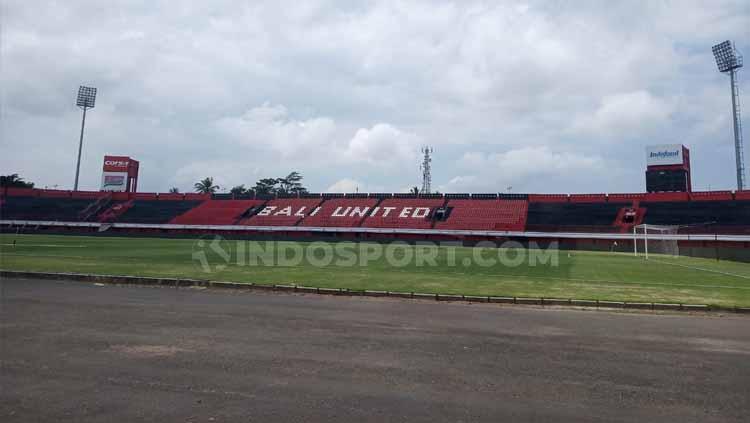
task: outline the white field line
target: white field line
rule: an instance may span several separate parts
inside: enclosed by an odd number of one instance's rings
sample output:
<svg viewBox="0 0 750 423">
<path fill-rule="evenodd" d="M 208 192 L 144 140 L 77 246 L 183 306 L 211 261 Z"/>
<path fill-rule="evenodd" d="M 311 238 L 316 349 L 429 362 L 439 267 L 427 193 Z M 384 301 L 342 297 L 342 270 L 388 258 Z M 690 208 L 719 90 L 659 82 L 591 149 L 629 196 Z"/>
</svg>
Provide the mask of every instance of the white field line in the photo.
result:
<svg viewBox="0 0 750 423">
<path fill-rule="evenodd" d="M 693 266 L 683 264 L 673 263 L 668 262 L 655 259 L 650 259 L 649 257 L 648 261 L 652 261 L 664 264 L 696 270 L 701 271 L 712 273 L 722 274 L 723 275 L 736 277 L 744 279 L 749 279 L 750 281 L 750 276 L 733 273 L 717 270 L 709 269 Z"/>
<path fill-rule="evenodd" d="M 23 247 L 38 247 L 61 248 L 83 248 L 88 247 L 85 245 L 69 245 L 47 244 L 33 244 L 19 243 L 15 244 L 11 243 L 0 243 L 0 246 Z"/>
</svg>

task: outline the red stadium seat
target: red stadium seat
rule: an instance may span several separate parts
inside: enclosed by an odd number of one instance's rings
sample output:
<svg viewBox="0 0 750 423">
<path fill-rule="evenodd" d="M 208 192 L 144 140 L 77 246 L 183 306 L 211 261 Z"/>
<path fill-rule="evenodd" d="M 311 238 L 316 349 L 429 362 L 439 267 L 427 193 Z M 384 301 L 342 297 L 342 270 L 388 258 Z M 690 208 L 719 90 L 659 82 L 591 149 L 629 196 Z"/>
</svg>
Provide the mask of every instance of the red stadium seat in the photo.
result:
<svg viewBox="0 0 750 423">
<path fill-rule="evenodd" d="M 71 191 L 53 190 L 40 190 L 40 197 L 51 198 L 71 198 Z"/>
<path fill-rule="evenodd" d="M 178 216 L 171 220 L 170 223 L 175 224 L 214 225 L 230 225 L 235 224 L 242 214 L 249 208 L 263 204 L 263 200 L 207 200 L 197 206 Z"/>
<path fill-rule="evenodd" d="M 158 194 L 158 199 L 161 200 L 176 201 L 180 201 L 184 200 L 184 198 L 185 194 L 179 193 L 162 193 Z"/>
<path fill-rule="evenodd" d="M 210 200 L 211 198 L 211 194 L 191 193 L 185 193 L 184 195 L 184 199 L 190 201 L 201 201 Z"/>
<path fill-rule="evenodd" d="M 278 199 L 270 200 L 260 212 L 253 216 L 238 222 L 242 225 L 257 226 L 295 226 L 306 216 L 315 212 L 315 209 L 321 204 L 322 198 L 289 198 L 287 199 Z"/>
<path fill-rule="evenodd" d="M 357 227 L 373 209 L 378 202 L 377 198 L 333 198 L 325 201 L 321 204 L 320 209 L 315 215 L 309 215 L 300 222 L 299 226 L 318 227 Z"/>
<path fill-rule="evenodd" d="M 684 201 L 689 201 L 689 194 L 685 192 L 659 192 L 655 193 L 646 193 L 643 200 L 649 202 L 661 202 Z"/>
<path fill-rule="evenodd" d="M 482 200 L 454 199 L 449 201 L 447 206 L 452 208 L 447 221 L 436 222 L 435 229 L 476 230 L 496 230 L 519 231 L 524 230 L 529 202 L 525 200 Z"/>
<path fill-rule="evenodd" d="M 379 203 L 362 223 L 362 227 L 389 228 L 426 229 L 431 228 L 433 222 L 429 217 L 436 208 L 443 206 L 445 200 L 441 198 L 432 199 L 420 198 L 388 198 Z"/>
<path fill-rule="evenodd" d="M 731 191 L 710 191 L 706 192 L 690 192 L 690 199 L 694 201 L 727 201 L 733 199 Z"/>
<path fill-rule="evenodd" d="M 569 199 L 567 194 L 529 194 L 528 198 L 530 202 L 552 202 L 556 203 L 561 202 L 568 202 Z"/>
<path fill-rule="evenodd" d="M 41 191 L 33 188 L 19 188 L 9 187 L 2 190 L 3 194 L 9 196 L 13 196 L 34 197 L 38 197 Z"/>
<path fill-rule="evenodd" d="M 606 202 L 608 197 L 604 194 L 571 194 L 569 198 L 571 203 L 589 203 Z"/>
<path fill-rule="evenodd" d="M 73 191 L 72 194 L 72 198 L 87 199 L 95 199 L 100 198 L 107 195 L 108 193 L 100 191 Z"/>
<path fill-rule="evenodd" d="M 608 194 L 608 201 L 613 202 L 622 202 L 631 200 L 632 201 L 639 201 L 644 199 L 646 194 L 642 193 L 618 193 L 614 194 Z"/>
</svg>

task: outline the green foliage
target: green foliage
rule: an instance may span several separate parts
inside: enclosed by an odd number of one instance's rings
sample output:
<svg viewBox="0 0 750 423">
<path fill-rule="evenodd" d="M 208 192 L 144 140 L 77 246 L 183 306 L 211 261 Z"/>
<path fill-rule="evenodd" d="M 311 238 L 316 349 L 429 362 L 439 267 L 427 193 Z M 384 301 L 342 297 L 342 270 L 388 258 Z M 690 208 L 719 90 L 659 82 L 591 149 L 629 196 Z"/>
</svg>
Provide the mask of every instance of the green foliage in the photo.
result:
<svg viewBox="0 0 750 423">
<path fill-rule="evenodd" d="M 285 177 L 277 178 L 264 178 L 257 181 L 253 190 L 256 194 L 269 195 L 288 194 L 304 194 L 309 191 L 302 185 L 303 176 L 298 172 L 294 171 Z"/>
<path fill-rule="evenodd" d="M 8 175 L 0 175 L 0 187 L 25 188 L 33 188 L 35 183 L 24 181 L 22 177 L 21 179 L 18 174 L 12 174 Z"/>
<path fill-rule="evenodd" d="M 242 185 L 235 186 L 230 189 L 230 193 L 236 196 L 239 195 L 243 195 L 247 194 L 251 191 L 246 188 L 245 188 L 244 184 L 240 184 Z"/>
<path fill-rule="evenodd" d="M 220 187 L 214 184 L 212 177 L 207 177 L 202 180 L 194 184 L 195 192 L 203 194 L 212 194 L 216 192 Z"/>
<path fill-rule="evenodd" d="M 270 195 L 276 193 L 276 187 L 278 180 L 274 178 L 265 178 L 258 181 L 253 189 L 256 194 Z"/>
</svg>

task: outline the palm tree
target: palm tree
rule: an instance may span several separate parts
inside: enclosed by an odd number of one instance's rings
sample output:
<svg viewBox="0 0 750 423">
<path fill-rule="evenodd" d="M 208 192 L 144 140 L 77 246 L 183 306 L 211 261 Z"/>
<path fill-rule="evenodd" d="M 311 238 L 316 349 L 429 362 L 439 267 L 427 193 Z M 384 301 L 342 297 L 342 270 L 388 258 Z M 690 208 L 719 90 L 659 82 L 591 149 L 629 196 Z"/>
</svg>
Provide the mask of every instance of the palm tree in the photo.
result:
<svg viewBox="0 0 750 423">
<path fill-rule="evenodd" d="M 202 180 L 194 184 L 195 192 L 203 194 L 212 194 L 216 192 L 220 187 L 216 185 L 214 185 L 212 177 L 207 177 Z"/>
<path fill-rule="evenodd" d="M 169 193 L 179 193 L 179 189 L 177 187 L 173 187 L 169 189 Z"/>
<path fill-rule="evenodd" d="M 11 174 L 9 175 L 4 175 L 0 176 L 0 186 L 5 187 L 28 188 L 34 188 L 34 183 L 24 181 L 22 177 L 21 179 L 18 174 Z"/>
<path fill-rule="evenodd" d="M 276 185 L 278 184 L 278 180 L 275 178 L 264 178 L 256 182 L 255 188 L 251 189 L 257 193 L 255 194 L 262 194 L 266 195 L 271 194 L 275 194 L 277 191 Z"/>
<path fill-rule="evenodd" d="M 419 188 L 416 186 L 414 186 L 410 191 L 411 194 L 418 195 L 419 193 Z"/>
</svg>

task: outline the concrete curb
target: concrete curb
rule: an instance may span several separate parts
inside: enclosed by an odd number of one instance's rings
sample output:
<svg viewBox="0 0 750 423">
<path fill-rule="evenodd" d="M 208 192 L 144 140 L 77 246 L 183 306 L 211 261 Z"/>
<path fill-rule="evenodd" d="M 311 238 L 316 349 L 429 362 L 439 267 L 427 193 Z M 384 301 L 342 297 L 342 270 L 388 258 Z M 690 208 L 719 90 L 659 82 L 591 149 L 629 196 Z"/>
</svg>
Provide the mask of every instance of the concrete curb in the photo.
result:
<svg viewBox="0 0 750 423">
<path fill-rule="evenodd" d="M 122 285 L 185 287 L 200 287 L 243 290 L 259 290 L 327 295 L 381 297 L 438 301 L 550 306 L 571 306 L 581 308 L 598 308 L 667 311 L 712 312 L 731 312 L 741 314 L 750 314 L 750 307 L 732 307 L 701 304 L 684 304 L 629 302 L 577 299 L 484 296 L 429 293 L 378 291 L 374 290 L 352 290 L 345 288 L 327 288 L 280 284 L 264 284 L 173 278 L 163 278 L 111 275 L 0 270 L 0 278 L 44 279 L 49 280 L 65 280 Z"/>
</svg>

